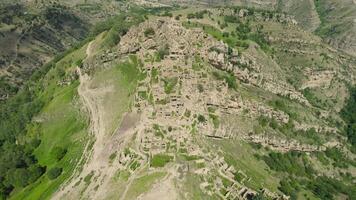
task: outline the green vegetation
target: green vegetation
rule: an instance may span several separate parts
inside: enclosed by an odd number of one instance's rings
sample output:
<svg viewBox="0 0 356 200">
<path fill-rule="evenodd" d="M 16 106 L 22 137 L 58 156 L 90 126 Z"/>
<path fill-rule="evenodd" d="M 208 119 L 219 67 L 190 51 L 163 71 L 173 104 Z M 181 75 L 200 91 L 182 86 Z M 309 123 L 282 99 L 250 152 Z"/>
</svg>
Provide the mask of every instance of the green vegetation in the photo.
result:
<svg viewBox="0 0 356 200">
<path fill-rule="evenodd" d="M 323 108 L 327 107 L 327 103 L 326 105 L 321 99 L 316 96 L 310 88 L 307 88 L 303 90 L 303 94 L 308 101 L 314 106 L 319 108 Z"/>
<path fill-rule="evenodd" d="M 199 123 L 203 123 L 207 121 L 206 120 L 204 116 L 200 114 L 199 114 L 197 118 Z"/>
<path fill-rule="evenodd" d="M 162 60 L 163 58 L 164 60 L 164 56 L 169 55 L 169 46 L 170 45 L 166 44 L 165 45 L 159 48 L 156 54 L 156 59 L 154 59 L 158 62 Z"/>
<path fill-rule="evenodd" d="M 91 83 L 94 87 L 113 87 L 114 92 L 107 94 L 104 101 L 103 105 L 104 113 L 104 122 L 107 127 L 107 133 L 112 134 L 115 130 L 118 124 L 121 120 L 125 112 L 129 111 L 133 97 L 134 92 L 136 89 L 139 81 L 146 77 L 146 74 L 141 72 L 141 68 L 143 64 L 136 56 L 132 55 L 126 60 L 120 62 L 108 68 L 97 70 L 93 76 Z"/>
<path fill-rule="evenodd" d="M 92 38 L 96 37 L 99 34 L 103 32 L 108 31 L 106 35 L 102 44 L 102 48 L 108 47 L 109 48 L 113 46 L 119 42 L 122 35 L 124 35 L 131 26 L 136 25 L 144 21 L 146 15 L 153 14 L 157 14 L 166 8 L 144 9 L 133 6 L 127 12 L 117 15 L 103 22 L 99 23 L 95 25 L 90 36 Z"/>
<path fill-rule="evenodd" d="M 153 68 L 151 71 L 151 82 L 154 83 L 158 83 L 159 79 L 158 78 L 159 72 L 157 68 Z"/>
<path fill-rule="evenodd" d="M 50 180 L 54 180 L 55 179 L 61 175 L 63 170 L 62 168 L 54 167 L 50 169 L 47 173 L 48 177 Z"/>
<path fill-rule="evenodd" d="M 348 140 L 352 146 L 352 151 L 355 152 L 356 152 L 356 87 L 355 87 L 351 89 L 350 90 L 350 96 L 345 106 L 341 111 L 341 115 L 344 120 L 347 124 L 345 129 Z"/>
<path fill-rule="evenodd" d="M 166 94 L 170 94 L 173 90 L 177 84 L 178 82 L 178 78 L 176 77 L 172 77 L 174 78 L 166 78 L 161 80 L 164 82 L 164 90 Z"/>
<path fill-rule="evenodd" d="M 59 161 L 66 155 L 67 151 L 68 150 L 61 147 L 55 147 L 53 148 L 51 153 L 54 158 L 58 161 Z"/>
<path fill-rule="evenodd" d="M 154 184 L 154 183 L 163 178 L 166 174 L 166 172 L 155 172 L 135 179 L 134 180 L 131 185 L 131 186 L 127 192 L 127 196 L 126 194 L 127 199 L 135 199 L 141 194 L 148 191 Z"/>
<path fill-rule="evenodd" d="M 116 159 L 117 155 L 117 153 L 115 152 L 113 153 L 109 156 L 110 163 L 111 163 Z"/>
<path fill-rule="evenodd" d="M 205 14 L 209 13 L 208 12 L 207 10 L 202 10 L 204 11 L 201 11 L 193 13 L 188 13 L 187 16 L 188 19 L 192 19 L 194 18 L 199 19 L 203 19 Z"/>
<path fill-rule="evenodd" d="M 272 50 L 269 43 L 266 39 L 267 35 L 262 31 L 264 27 L 258 26 L 254 32 L 250 25 L 249 21 L 244 22 L 239 20 L 236 16 L 224 16 L 225 23 L 229 23 L 236 27 L 235 31 L 229 32 L 222 32 L 216 28 L 212 26 L 203 24 L 196 22 L 184 22 L 183 25 L 188 28 L 192 28 L 199 27 L 201 28 L 208 34 L 219 40 L 222 40 L 232 48 L 240 47 L 243 49 L 249 48 L 249 40 L 257 43 L 261 48 L 261 49 L 267 53 L 272 53 Z M 221 27 L 222 29 L 225 27 Z"/>
<path fill-rule="evenodd" d="M 122 35 L 126 34 L 126 33 L 130 27 L 139 23 L 143 21 L 144 17 L 139 13 L 131 12 L 130 13 L 126 13 L 115 16 L 110 23 L 110 27 L 111 27 L 107 33 L 102 44 L 102 48 L 109 47 L 111 47 L 115 45 L 119 42 Z"/>
<path fill-rule="evenodd" d="M 200 93 L 204 92 L 204 88 L 202 84 L 198 84 L 197 86 L 199 93 Z"/>
<path fill-rule="evenodd" d="M 184 184 L 184 192 L 185 192 L 189 195 L 187 199 L 198 200 L 204 199 L 205 200 L 211 200 L 218 199 L 220 198 L 215 195 L 213 195 L 211 196 L 203 192 L 199 186 L 202 181 L 200 177 L 196 174 L 189 172 L 188 173 L 185 177 Z"/>
<path fill-rule="evenodd" d="M 77 83 L 71 85 L 63 88 L 58 87 L 56 83 L 58 79 L 66 74 L 66 69 L 76 62 L 84 59 L 85 50 L 81 49 L 85 44 L 101 32 L 109 30 L 105 39 L 105 44 L 110 46 L 118 42 L 119 35 L 123 34 L 129 26 L 138 22 L 143 19 L 142 13 L 147 11 L 136 9 L 129 13 L 136 13 L 132 21 L 128 21 L 125 16 L 121 15 L 94 26 L 88 38 L 79 43 L 69 50 L 57 56 L 50 62 L 42 67 L 33 74 L 30 79 L 17 94 L 0 105 L 0 161 L 2 164 L 0 168 L 0 194 L 1 198 L 5 198 L 15 189 L 20 189 L 18 182 L 22 182 L 21 187 L 34 183 L 46 169 L 43 165 L 52 166 L 53 160 L 57 160 L 60 165 L 64 165 L 63 169 L 65 176 L 61 176 L 61 180 L 57 180 L 52 183 L 48 183 L 43 180 L 32 187 L 26 188 L 21 195 L 15 195 L 14 198 L 24 199 L 27 198 L 37 199 L 43 194 L 42 199 L 49 195 L 68 175 L 74 167 L 75 163 L 65 166 L 69 159 L 72 159 L 81 154 L 84 145 L 77 142 L 74 138 L 72 142 L 68 138 L 81 134 L 85 138 L 82 131 L 86 125 L 83 121 L 82 116 L 79 116 L 71 101 L 74 97 Z M 27 127 L 36 126 L 31 121 L 33 117 L 41 113 L 53 116 L 53 120 L 46 121 L 35 130 L 29 132 Z M 53 154 L 49 155 L 48 151 L 57 145 L 61 146 L 64 144 L 72 144 L 67 150 L 53 150 Z M 61 14 L 54 10 L 46 10 L 50 13 L 55 11 L 55 15 L 47 15 L 52 20 L 58 20 L 52 17 Z M 28 181 L 18 180 L 14 180 L 18 177 L 30 177 Z M 59 110 L 49 106 L 52 104 L 58 106 Z M 147 12 L 152 13 L 159 11 L 156 9 Z M 22 176 L 14 176 L 9 174 L 22 174 Z M 66 111 L 69 115 L 62 115 Z M 12 177 L 10 182 L 7 177 Z M 50 69 L 56 69 L 49 73 Z M 67 138 L 65 143 L 63 137 Z M 61 63 L 60 67 L 57 63 Z"/>
<path fill-rule="evenodd" d="M 21 182 L 27 182 L 27 184 L 22 184 L 23 187 L 36 182 L 37 179 L 41 177 L 38 172 L 44 173 L 45 167 L 41 166 L 51 166 L 53 162 L 45 162 L 43 158 L 49 156 L 54 160 L 62 159 L 63 154 L 55 158 L 49 153 L 56 143 L 61 139 L 60 135 L 64 135 L 68 133 L 65 129 L 60 128 L 55 131 L 62 131 L 58 136 L 52 138 L 50 143 L 46 136 L 52 134 L 54 130 L 48 130 L 45 122 L 41 124 L 31 122 L 32 118 L 40 113 L 45 113 L 49 110 L 47 106 L 63 98 L 63 104 L 69 101 L 75 95 L 74 91 L 77 85 L 76 82 L 70 85 L 62 88 L 57 86 L 57 81 L 66 74 L 65 68 L 72 64 L 75 60 L 70 60 L 75 56 L 80 57 L 81 50 L 78 46 L 57 57 L 51 62 L 35 72 L 24 88 L 6 102 L 0 105 L 0 134 L 1 154 L 0 158 L 2 163 L 0 173 L 1 180 L 0 189 L 0 196 L 8 196 L 14 188 L 20 189 L 19 185 L 14 183 Z M 10 177 L 10 173 L 27 173 L 21 177 L 31 177 L 27 181 L 13 180 L 16 176 L 12 176 L 12 181 L 8 181 L 6 177 Z M 73 106 L 69 106 L 63 110 L 60 103 L 58 106 L 61 112 L 68 111 L 68 118 L 73 117 L 72 112 Z M 70 119 L 73 125 L 82 119 L 76 112 L 74 119 Z M 66 122 L 63 116 L 53 115 L 53 121 L 61 117 L 61 122 Z M 41 154 L 37 154 L 43 146 L 47 146 L 46 151 Z M 71 132 L 69 124 L 63 123 L 59 126 L 66 126 Z M 56 62 L 63 61 L 64 66 L 58 66 Z M 51 121 L 52 126 L 57 122 Z M 69 152 L 74 149 L 74 147 L 67 151 Z M 61 67 L 65 70 L 57 70 Z M 55 68 L 49 72 L 50 68 Z M 46 135 L 41 134 L 46 131 Z M 79 127 L 84 128 L 81 124 Z M 17 140 L 19 144 L 15 144 Z"/>
<path fill-rule="evenodd" d="M 238 86 L 237 85 L 237 84 L 235 76 L 231 73 L 222 71 L 213 71 L 213 75 L 216 79 L 221 80 L 225 80 L 228 85 L 229 88 L 232 89 L 236 90 Z"/>
<path fill-rule="evenodd" d="M 337 34 L 337 26 L 334 26 L 328 23 L 328 12 L 329 12 L 326 5 L 323 1 L 319 0 L 314 0 L 315 8 L 316 6 L 316 11 L 318 12 L 319 18 L 321 23 L 316 31 L 315 30 L 316 34 L 317 34 L 321 36 L 332 36 L 333 34 Z"/>
<path fill-rule="evenodd" d="M 144 34 L 146 37 L 151 36 L 155 34 L 155 32 L 153 28 L 150 27 L 148 28 L 144 31 Z"/>
<path fill-rule="evenodd" d="M 94 175 L 94 171 L 92 171 L 84 177 L 84 181 L 87 185 L 88 184 L 90 183 L 92 178 Z"/>
<path fill-rule="evenodd" d="M 350 200 L 356 197 L 356 189 L 351 186 L 353 185 L 347 185 L 341 181 L 323 176 L 318 176 L 315 170 L 312 166 L 306 154 L 298 152 L 278 153 L 271 152 L 267 155 L 263 156 L 263 159 L 270 168 L 275 171 L 282 173 L 287 177 L 281 180 L 279 189 L 284 193 L 291 196 L 291 199 L 297 199 L 297 194 L 302 190 L 310 190 L 318 197 L 322 199 L 334 199 L 334 195 L 341 194 L 347 195 Z"/>
<path fill-rule="evenodd" d="M 219 117 L 218 116 L 213 114 L 209 114 L 209 119 L 210 117 L 213 123 L 215 129 L 216 127 L 216 129 L 219 128 L 220 122 Z"/>
<path fill-rule="evenodd" d="M 351 165 L 356 166 L 356 161 L 349 160 L 344 153 L 339 150 L 338 148 L 334 147 L 332 148 L 330 148 L 326 149 L 325 153 L 325 157 L 326 156 L 334 161 L 333 164 L 334 167 L 343 168 L 347 168 Z"/>
<path fill-rule="evenodd" d="M 308 163 L 306 155 L 301 153 L 292 151 L 284 154 L 271 152 L 268 156 L 264 156 L 263 158 L 267 165 L 272 169 L 276 171 L 280 171 L 285 172 L 291 175 L 302 176 L 308 176 L 314 173 L 314 171 Z"/>
<path fill-rule="evenodd" d="M 289 102 L 287 101 L 289 100 L 281 99 L 275 99 L 277 100 L 273 100 L 269 102 L 268 101 L 269 105 L 278 110 L 280 110 L 284 112 L 289 115 L 289 117 L 293 119 L 297 119 L 298 116 L 297 115 L 293 110 L 291 107 Z"/>
<path fill-rule="evenodd" d="M 247 186 L 253 189 L 259 190 L 260 187 L 265 187 L 272 191 L 277 191 L 279 185 L 279 181 L 278 177 L 274 176 L 267 169 L 268 167 L 263 160 L 255 156 L 256 152 L 250 145 L 240 141 L 224 140 L 210 140 L 209 142 L 221 148 L 224 153 L 224 159 L 228 164 L 233 166 L 236 170 L 240 170 L 251 179 L 247 182 L 246 181 Z"/>
<path fill-rule="evenodd" d="M 162 154 L 158 154 L 154 155 L 151 159 L 151 163 L 149 164 L 153 167 L 163 167 L 168 163 L 171 161 L 172 161 L 173 157 L 168 155 Z"/>
</svg>

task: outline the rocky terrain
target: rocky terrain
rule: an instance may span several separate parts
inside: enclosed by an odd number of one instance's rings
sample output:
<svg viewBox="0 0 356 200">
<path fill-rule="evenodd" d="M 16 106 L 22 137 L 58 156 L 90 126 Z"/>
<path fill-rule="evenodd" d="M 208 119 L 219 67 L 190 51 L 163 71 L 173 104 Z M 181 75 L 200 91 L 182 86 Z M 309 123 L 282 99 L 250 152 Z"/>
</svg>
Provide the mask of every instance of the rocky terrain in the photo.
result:
<svg viewBox="0 0 356 200">
<path fill-rule="evenodd" d="M 113 16 L 115 12 L 121 9 L 122 5 L 118 4 L 113 4 L 99 5 L 95 1 L 86 3 L 82 2 L 46 1 L 19 1 L 16 3 L 12 1 L 10 2 L 2 2 L 0 5 L 0 42 L 2 45 L 0 47 L 0 100 L 6 99 L 14 94 L 28 79 L 36 69 L 52 60 L 54 56 L 64 52 L 86 38 L 94 24 Z"/>
<path fill-rule="evenodd" d="M 108 114 L 100 112 L 107 109 L 101 103 L 114 90 L 108 85 L 97 88 L 89 89 L 88 93 L 96 94 L 89 100 L 82 94 L 84 101 L 93 101 L 89 109 L 93 116 L 93 134 L 96 141 L 90 156 L 82 171 L 55 195 L 55 199 L 99 198 L 136 199 L 150 199 L 161 198 L 165 199 L 194 198 L 185 188 L 187 176 L 198 176 L 200 180 L 198 190 L 214 199 L 250 199 L 259 194 L 267 198 L 290 199 L 268 186 L 261 188 L 251 187 L 249 182 L 253 182 L 245 170 L 229 162 L 223 150 L 216 151 L 208 141 L 230 140 L 257 144 L 273 151 L 286 153 L 292 151 L 314 153 L 323 152 L 330 148 L 338 147 L 337 139 L 324 134 L 328 132 L 337 134 L 338 129 L 310 113 L 308 117 L 315 119 L 300 122 L 294 121 L 288 111 L 279 110 L 266 103 L 270 97 L 250 98 L 242 91 L 251 92 L 258 88 L 263 89 L 268 94 L 283 96 L 295 101 L 306 109 L 313 107 L 300 91 L 285 80 L 275 78 L 275 74 L 264 72 L 266 64 L 261 62 L 258 54 L 250 52 L 260 47 L 254 46 L 245 51 L 233 50 L 225 43 L 216 39 L 199 28 L 187 29 L 181 22 L 171 18 L 151 19 L 130 29 L 121 39 L 118 45 L 109 52 L 95 53 L 83 63 L 83 68 L 79 72 L 81 78 L 85 72 L 91 74 L 99 68 L 107 68 L 117 61 L 126 59 L 138 65 L 140 76 L 130 111 L 124 114 L 120 126 L 109 130 L 110 122 L 104 120 Z M 260 134 L 253 122 L 240 126 L 234 124 L 241 120 L 260 123 L 262 118 L 280 125 L 294 123 L 295 130 L 307 131 L 314 130 L 324 138 L 322 143 L 310 143 L 300 138 L 292 138 L 279 135 L 278 132 L 263 128 Z M 153 182 L 150 190 L 140 195 L 132 191 L 139 179 L 157 173 L 164 173 L 160 182 Z M 312 73 L 307 75 L 305 88 L 316 87 L 331 83 L 323 80 L 335 75 L 328 71 L 317 76 Z M 271 42 L 281 45 L 285 42 L 322 44 L 317 40 L 291 39 L 283 42 L 271 36 Z M 123 178 L 113 179 L 117 173 L 129 175 L 128 179 Z M 82 182 L 89 173 L 93 177 L 91 182 Z M 155 159 L 167 159 L 163 163 L 156 166 Z M 98 43 L 98 39 L 88 45 L 87 56 L 93 44 Z M 303 55 L 303 48 L 294 52 Z M 119 184 L 116 189 L 110 187 L 114 183 Z M 236 77 L 236 81 L 231 81 L 228 77 Z M 312 80 L 320 80 L 315 86 Z M 288 26 L 295 26 L 291 20 Z M 229 10 L 218 10 L 225 13 Z M 236 180 L 236 176 L 243 177 Z M 243 67 L 246 62 L 248 67 Z"/>
<path fill-rule="evenodd" d="M 1 168 L 1 197 L 15 199 L 258 199 L 355 199 L 356 170 L 353 111 L 356 96 L 354 92 L 356 69 L 356 58 L 327 41 L 325 37 L 315 34 L 325 21 L 321 20 L 314 6 L 302 17 L 295 14 L 304 10 L 298 6 L 315 5 L 314 1 L 257 1 L 227 1 L 219 7 L 208 6 L 219 4 L 214 1 L 198 1 L 199 5 L 194 8 L 184 7 L 193 1 L 135 1 L 139 6 L 117 17 L 111 26 L 56 61 L 47 73 L 28 86 L 24 92 L 10 98 L 14 103 L 4 104 L 0 130 L 6 133 L 4 129 L 18 130 L 8 125 L 9 120 L 25 125 L 23 133 L 16 135 L 14 146 L 20 146 L 36 158 L 29 157 L 22 165 L 13 164 L 15 169 Z M 28 105 L 39 107 L 36 112 L 27 115 Z M 184 6 L 174 9 L 166 8 L 174 2 Z M 4 162 L 9 157 L 4 153 L 0 157 Z M 0 134 L 0 141 L 5 141 L 5 134 Z M 30 176 L 24 184 L 23 177 Z M 0 144 L 5 151 L 6 145 Z"/>
</svg>

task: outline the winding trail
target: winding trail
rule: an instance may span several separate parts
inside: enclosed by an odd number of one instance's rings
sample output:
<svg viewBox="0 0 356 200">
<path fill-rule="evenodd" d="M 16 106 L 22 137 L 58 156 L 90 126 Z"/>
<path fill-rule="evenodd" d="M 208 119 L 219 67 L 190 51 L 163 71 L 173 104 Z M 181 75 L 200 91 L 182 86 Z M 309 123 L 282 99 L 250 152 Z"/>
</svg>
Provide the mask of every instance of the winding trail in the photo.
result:
<svg viewBox="0 0 356 200">
<path fill-rule="evenodd" d="M 71 193 L 80 194 L 80 191 L 76 191 L 75 187 L 77 183 L 81 181 L 86 175 L 94 171 L 94 172 L 107 167 L 107 163 L 105 159 L 101 155 L 102 150 L 105 145 L 105 128 L 103 120 L 103 109 L 100 108 L 100 97 L 107 91 L 103 90 L 93 89 L 90 88 L 90 77 L 86 74 L 83 73 L 81 69 L 77 66 L 77 73 L 79 76 L 80 84 L 78 87 L 78 94 L 84 106 L 89 114 L 90 120 L 90 125 L 89 130 L 95 140 L 95 142 L 91 152 L 89 150 L 88 144 L 80 160 L 85 161 L 82 171 L 78 172 L 79 166 L 68 181 L 68 182 L 63 184 L 63 188 L 54 195 L 52 199 L 77 199 L 77 197 Z M 88 44 L 86 51 L 86 60 L 92 56 L 93 48 L 93 41 Z"/>
</svg>

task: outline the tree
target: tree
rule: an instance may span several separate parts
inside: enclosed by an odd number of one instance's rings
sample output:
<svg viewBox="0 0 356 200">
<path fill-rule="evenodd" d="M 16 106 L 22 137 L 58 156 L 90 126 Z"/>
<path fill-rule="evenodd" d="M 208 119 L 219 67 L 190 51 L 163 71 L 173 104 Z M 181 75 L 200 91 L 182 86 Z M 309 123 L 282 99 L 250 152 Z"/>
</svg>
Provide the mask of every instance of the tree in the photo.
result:
<svg viewBox="0 0 356 200">
<path fill-rule="evenodd" d="M 51 152 L 52 156 L 57 160 L 55 161 L 60 161 L 66 154 L 67 153 L 67 149 L 60 147 L 54 147 Z"/>
<path fill-rule="evenodd" d="M 59 176 L 60 176 L 63 170 L 61 170 L 63 169 L 58 167 L 54 167 L 52 168 L 48 171 L 47 175 L 50 180 L 54 180 L 55 179 Z"/>
</svg>

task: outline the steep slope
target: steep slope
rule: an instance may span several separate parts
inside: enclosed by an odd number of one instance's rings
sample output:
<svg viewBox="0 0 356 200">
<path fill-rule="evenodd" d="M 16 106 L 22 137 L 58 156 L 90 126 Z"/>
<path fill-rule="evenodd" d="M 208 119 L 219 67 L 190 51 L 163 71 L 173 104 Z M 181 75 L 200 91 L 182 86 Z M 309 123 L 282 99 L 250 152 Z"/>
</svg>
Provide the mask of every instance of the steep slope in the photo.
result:
<svg viewBox="0 0 356 200">
<path fill-rule="evenodd" d="M 113 101 L 103 99 L 111 99 L 118 89 L 107 89 L 119 75 L 111 78 L 107 74 L 105 81 L 98 86 L 87 90 L 88 94 L 95 93 L 94 109 L 105 111 L 92 119 L 94 133 L 97 138 L 90 157 L 81 172 L 67 184 L 56 194 L 55 198 L 75 199 L 82 198 L 109 199 L 154 199 L 158 198 L 181 199 L 220 199 L 264 197 L 286 199 L 285 195 L 323 198 L 324 193 L 320 193 L 301 181 L 305 178 L 311 185 L 316 185 L 331 176 L 338 176 L 343 181 L 337 182 L 343 189 L 332 194 L 353 196 L 349 191 L 351 182 L 344 180 L 337 171 L 338 165 L 331 169 L 326 166 L 339 162 L 331 157 L 330 152 L 339 153 L 348 167 L 340 167 L 354 176 L 353 156 L 346 145 L 335 124 L 329 122 L 330 117 L 338 117 L 331 107 L 318 108 L 302 93 L 305 88 L 322 88 L 328 91 L 335 91 L 329 87 L 325 88 L 323 84 L 330 84 L 323 76 L 308 72 L 315 70 L 313 65 L 306 65 L 304 76 L 298 83 L 288 81 L 299 69 L 290 68 L 295 65 L 282 59 L 282 54 L 288 52 L 284 48 L 288 47 L 290 59 L 301 54 L 308 60 L 304 48 L 312 52 L 318 73 L 324 74 L 318 66 L 324 56 L 340 56 L 331 48 L 325 53 L 323 49 L 328 46 L 323 44 L 319 38 L 298 28 L 288 17 L 272 17 L 269 21 L 261 20 L 261 13 L 239 17 L 243 21 L 254 18 L 256 22 L 251 22 L 252 36 L 256 27 L 264 27 L 259 34 L 270 34 L 268 45 L 256 36 L 251 37 L 248 49 L 230 45 L 235 43 L 229 39 L 237 25 L 230 20 L 225 28 L 213 27 L 217 19 L 223 20 L 221 13 L 231 13 L 228 9 L 210 10 L 210 18 L 186 20 L 185 16 L 179 21 L 167 18 L 151 19 L 129 30 L 121 39 L 119 44 L 108 52 L 99 52 L 90 60 L 84 61 L 84 69 L 92 75 L 91 85 L 103 74 L 110 73 L 117 68 L 129 79 L 139 76 L 136 89 L 130 92 L 129 97 L 135 96 L 119 124 L 115 121 L 100 120 L 111 112 L 121 113 L 111 107 L 110 112 L 106 107 L 108 102 L 118 103 L 124 99 Z M 327 62 L 325 68 L 338 76 L 343 76 L 345 70 L 354 69 L 354 59 L 345 57 L 338 57 Z M 298 164 L 292 168 L 283 165 L 275 167 L 276 163 L 290 162 L 294 160 Z M 106 133 L 101 133 L 97 127 L 113 127 L 114 132 L 104 129 Z M 334 81 L 331 83 L 345 89 L 343 82 Z M 321 164 L 319 159 L 322 154 L 329 164 Z M 340 77 L 347 82 L 354 82 L 353 77 Z M 299 189 L 290 189 L 290 184 L 297 184 Z M 289 40 L 281 40 L 286 38 L 283 34 L 294 36 Z M 342 98 L 334 104 L 344 105 Z M 300 178 L 293 181 L 292 177 L 299 174 Z M 128 66 L 138 71 L 126 71 Z M 286 170 L 290 175 L 284 175 L 281 171 Z M 347 69 L 341 68 L 343 64 L 349 65 Z M 222 30 L 229 33 L 222 36 Z M 320 113 L 328 115 L 320 118 Z M 123 63 L 115 67 L 114 63 Z M 98 43 L 98 39 L 91 44 Z M 300 49 L 293 49 L 294 45 Z"/>
<path fill-rule="evenodd" d="M 316 9 L 318 13 L 321 20 L 321 25 L 316 31 L 317 34 L 324 38 L 327 42 L 333 46 L 343 50 L 352 55 L 356 55 L 356 18 L 356 2 L 352 0 L 344 0 L 340 1 L 332 0 L 328 0 L 324 1 L 315 1 Z"/>
<path fill-rule="evenodd" d="M 281 0 L 283 1 L 278 1 L 277 11 L 281 12 L 282 11 L 287 13 L 295 18 L 305 30 L 307 30 L 311 32 L 315 31 L 319 26 L 320 24 L 320 19 L 313 0 L 304 0 L 300 1 L 286 0 Z"/>
<path fill-rule="evenodd" d="M 33 11 L 20 4 L 10 4 L 1 8 L 1 35 L 0 40 L 1 44 L 0 55 L 0 64 L 2 85 L 0 91 L 1 98 L 5 99 L 9 94 L 13 94 L 32 73 L 37 68 L 50 60 L 54 55 L 67 49 L 75 43 L 85 38 L 88 32 L 89 24 L 83 21 L 68 8 L 60 6 L 51 6 L 39 11 Z"/>
<path fill-rule="evenodd" d="M 12 162 L 14 169 L 1 170 L 1 195 L 5 192 L 13 199 L 231 199 L 354 199 L 356 192 L 354 187 L 356 168 L 353 144 L 345 130 L 345 115 L 340 115 L 339 111 L 353 105 L 345 102 L 351 97 L 349 88 L 355 84 L 356 59 L 324 43 L 322 39 L 300 27 L 293 17 L 284 13 L 237 7 L 218 7 L 220 8 L 152 11 L 159 14 L 146 16 L 149 12 L 139 10 L 127 15 L 119 15 L 110 29 L 99 34 L 89 42 L 56 62 L 48 73 L 35 82 L 30 82 L 24 97 L 20 96 L 11 108 L 2 107 L 1 141 L 10 136 L 2 133 L 6 128 L 17 129 L 7 124 L 10 120 L 22 124 L 23 133 L 13 137 L 13 146 L 28 148 L 38 158 L 19 166 Z M 265 1 L 265 6 L 278 6 L 278 1 Z M 27 115 L 28 105 L 37 108 L 36 112 Z M 0 152 L 2 161 L 13 155 Z M 25 183 L 20 182 L 26 174 L 30 174 Z M 33 168 L 41 171 L 32 177 Z M 8 151 L 7 146 L 1 143 L 1 148 Z M 248 2 L 261 5 L 260 1 Z M 25 111 L 17 113 L 17 107 Z M 22 106 L 15 106 L 19 100 Z M 288 9 L 297 5 L 292 3 Z M 41 140 L 34 143 L 31 139 Z"/>
<path fill-rule="evenodd" d="M 96 29 L 93 25 L 103 21 L 117 14 L 121 9 L 126 7 L 125 2 L 107 1 L 104 5 L 97 1 L 61 1 L 57 2 L 47 1 L 5 1 L 0 3 L 0 42 L 2 45 L 0 47 L 0 100 L 2 101 L 16 93 L 23 83 L 27 81 L 34 71 L 60 53 L 61 53 L 77 44 L 88 36 L 91 28 Z"/>
</svg>

